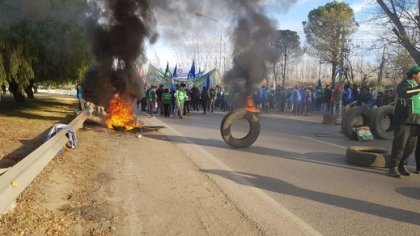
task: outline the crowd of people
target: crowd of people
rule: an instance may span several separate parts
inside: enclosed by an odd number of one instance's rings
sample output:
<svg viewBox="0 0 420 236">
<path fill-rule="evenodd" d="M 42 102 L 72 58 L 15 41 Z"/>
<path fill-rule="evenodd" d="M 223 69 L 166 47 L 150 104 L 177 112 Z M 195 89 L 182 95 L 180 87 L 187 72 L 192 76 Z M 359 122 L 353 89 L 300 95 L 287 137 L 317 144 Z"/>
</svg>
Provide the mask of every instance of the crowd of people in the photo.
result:
<svg viewBox="0 0 420 236">
<path fill-rule="evenodd" d="M 328 84 L 323 87 L 302 86 L 286 87 L 278 85 L 275 90 L 273 86 L 263 86 L 255 91 L 252 98 L 256 108 L 266 112 L 274 111 L 279 112 L 291 112 L 295 115 L 303 115 L 308 116 L 311 112 L 316 111 L 335 114 L 341 117 L 341 112 L 344 106 L 354 105 L 357 106 L 366 106 L 372 108 L 392 103 L 395 99 L 395 92 L 393 88 L 378 92 L 374 89 L 365 87 L 360 88 L 356 86 L 338 84 L 332 89 Z M 184 83 L 177 85 L 175 89 L 167 88 L 162 84 L 158 86 L 153 85 L 145 89 L 145 98 L 138 100 L 137 107 L 143 111 L 147 111 L 151 116 L 158 114 L 168 117 L 176 111 L 181 110 L 177 115 L 181 118 L 186 115 L 190 115 L 190 111 L 198 111 L 202 110 L 203 114 L 219 109 L 222 111 L 229 111 L 235 109 L 235 92 L 229 90 L 224 87 L 219 85 L 209 88 L 204 87 L 199 89 L 196 85 L 188 89 Z"/>
<path fill-rule="evenodd" d="M 170 117 L 171 114 L 175 114 L 182 118 L 186 115 L 190 115 L 191 110 L 200 111 L 202 108 L 203 114 L 207 114 L 207 111 L 214 112 L 216 96 L 216 91 L 213 87 L 209 89 L 204 87 L 200 90 L 198 87 L 194 86 L 190 89 L 183 83 L 176 85 L 176 89 L 165 88 L 163 84 L 159 85 L 159 87 L 153 85 L 148 88 L 145 88 L 145 97 L 137 101 L 137 109 L 141 108 L 141 111 L 147 111 L 151 117 L 155 114 L 159 114 L 165 117 Z"/>
<path fill-rule="evenodd" d="M 327 84 L 324 88 L 319 87 L 305 86 L 284 87 L 279 85 L 277 88 L 263 86 L 254 94 L 254 101 L 258 108 L 264 111 L 276 110 L 279 112 L 291 111 L 295 115 L 308 115 L 313 111 L 330 112 L 339 116 L 341 116 L 341 111 L 343 107 L 352 104 L 359 106 L 367 106 L 371 108 L 389 104 L 393 102 L 395 98 L 395 93 L 393 89 L 387 89 L 376 94 L 374 89 L 364 87 L 360 88 L 356 86 L 338 84 L 333 89 Z"/>
</svg>

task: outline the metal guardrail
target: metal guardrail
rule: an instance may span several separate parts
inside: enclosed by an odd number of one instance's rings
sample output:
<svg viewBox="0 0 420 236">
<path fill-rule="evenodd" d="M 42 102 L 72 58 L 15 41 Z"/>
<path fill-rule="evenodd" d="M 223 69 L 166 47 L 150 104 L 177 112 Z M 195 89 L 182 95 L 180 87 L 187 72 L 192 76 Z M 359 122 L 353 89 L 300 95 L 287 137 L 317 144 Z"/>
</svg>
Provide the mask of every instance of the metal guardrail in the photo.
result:
<svg viewBox="0 0 420 236">
<path fill-rule="evenodd" d="M 31 153 L 0 176 L 0 214 L 4 213 L 14 203 L 17 198 L 24 190 L 58 153 L 68 141 L 66 134 L 66 130 L 61 130 L 54 136 Z M 74 120 L 69 123 L 69 125 L 75 132 L 82 127 L 84 122 L 87 118 L 88 114 L 82 111 Z"/>
</svg>

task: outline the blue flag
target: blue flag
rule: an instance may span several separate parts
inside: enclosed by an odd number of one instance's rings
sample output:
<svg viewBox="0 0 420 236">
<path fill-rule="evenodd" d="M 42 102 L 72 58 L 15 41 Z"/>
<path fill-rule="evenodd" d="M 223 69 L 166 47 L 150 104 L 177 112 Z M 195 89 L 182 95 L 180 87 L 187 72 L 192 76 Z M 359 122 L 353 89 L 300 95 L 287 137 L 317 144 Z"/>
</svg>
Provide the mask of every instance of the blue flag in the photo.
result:
<svg viewBox="0 0 420 236">
<path fill-rule="evenodd" d="M 174 91 L 176 91 L 176 85 L 174 81 L 174 77 L 172 77 L 171 80 L 171 89 Z"/>
<path fill-rule="evenodd" d="M 172 77 L 177 78 L 177 65 L 176 65 L 172 75 Z"/>
<path fill-rule="evenodd" d="M 205 86 L 207 89 L 210 89 L 211 83 L 209 73 L 207 75 Z"/>
<path fill-rule="evenodd" d="M 195 64 L 194 60 L 193 60 L 191 68 L 188 74 L 188 79 L 191 80 L 195 79 Z"/>
<path fill-rule="evenodd" d="M 197 75 L 196 76 L 197 78 L 201 77 L 204 73 L 204 71 L 201 71 L 201 68 L 199 68 L 199 71 Z"/>
</svg>

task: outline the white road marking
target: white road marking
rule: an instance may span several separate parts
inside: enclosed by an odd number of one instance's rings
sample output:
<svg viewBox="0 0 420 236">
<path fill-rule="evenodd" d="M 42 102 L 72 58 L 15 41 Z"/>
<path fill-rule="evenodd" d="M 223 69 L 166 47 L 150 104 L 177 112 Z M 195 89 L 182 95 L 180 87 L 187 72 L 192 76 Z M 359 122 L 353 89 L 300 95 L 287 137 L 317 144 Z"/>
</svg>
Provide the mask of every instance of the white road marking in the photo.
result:
<svg viewBox="0 0 420 236">
<path fill-rule="evenodd" d="M 316 142 L 332 146 L 337 147 L 343 149 L 345 149 L 349 148 L 341 145 L 339 145 L 328 142 L 320 140 L 313 138 L 312 138 L 305 136 L 301 136 L 302 138 Z"/>
<path fill-rule="evenodd" d="M 275 200 L 262 190 L 256 187 L 251 183 L 241 176 L 239 175 L 234 175 L 234 178 L 245 186 L 250 186 L 249 190 L 251 190 L 264 201 L 266 202 L 274 208 L 278 210 L 279 214 L 280 214 L 286 217 L 292 222 L 298 226 L 301 230 L 305 232 L 305 235 L 315 235 L 319 236 L 323 234 L 317 231 L 297 216 L 287 209 L 281 204 Z M 224 171 L 232 173 L 237 173 L 229 167 L 211 154 L 206 150 L 200 146 L 194 143 L 189 139 L 185 137 L 180 133 L 168 125 L 161 121 L 156 119 L 159 122 L 164 125 L 170 130 L 185 141 L 187 143 L 191 145 L 197 149 L 205 155 L 207 160 L 208 158 L 217 165 Z M 210 174 L 206 174 L 207 176 L 212 177 Z"/>
</svg>

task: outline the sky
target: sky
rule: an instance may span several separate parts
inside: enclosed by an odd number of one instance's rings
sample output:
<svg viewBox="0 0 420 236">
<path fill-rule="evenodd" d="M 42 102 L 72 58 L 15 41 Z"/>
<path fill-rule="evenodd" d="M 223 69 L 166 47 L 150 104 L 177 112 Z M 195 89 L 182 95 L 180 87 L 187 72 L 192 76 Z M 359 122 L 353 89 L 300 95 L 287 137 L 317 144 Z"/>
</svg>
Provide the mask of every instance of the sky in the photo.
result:
<svg viewBox="0 0 420 236">
<path fill-rule="evenodd" d="M 302 43 L 304 42 L 304 36 L 302 22 L 306 20 L 310 11 L 326 4 L 332 0 L 294 0 L 288 1 L 294 3 L 280 4 L 285 1 L 277 0 L 264 0 L 266 12 L 269 17 L 274 19 L 277 23 L 278 29 L 286 29 L 298 32 Z M 353 0 L 341 1 L 348 3 L 354 11 L 356 19 L 360 24 L 359 29 L 354 36 L 355 42 L 361 44 L 368 43 L 374 39 L 373 27 L 364 22 L 369 17 L 369 13 L 377 6 L 376 0 Z M 165 67 L 168 61 L 172 68 L 176 63 L 176 59 L 174 55 L 174 48 L 178 42 L 171 40 L 172 37 L 165 34 L 165 32 L 159 32 L 159 26 L 158 30 L 160 37 L 155 45 L 147 45 L 147 56 L 151 63 L 160 63 L 161 68 Z M 206 38 L 214 37 L 214 40 L 220 39 L 220 24 L 214 21 L 206 19 L 202 17 L 196 17 L 191 20 L 195 23 L 187 26 L 183 31 L 193 30 L 197 37 Z M 229 15 L 224 15 L 218 11 L 206 11 L 205 14 L 221 23 L 223 28 L 223 40 L 228 42 L 228 36 L 234 20 L 229 18 Z M 160 17 L 158 14 L 158 22 Z M 159 60 L 156 59 L 158 56 Z"/>
</svg>

